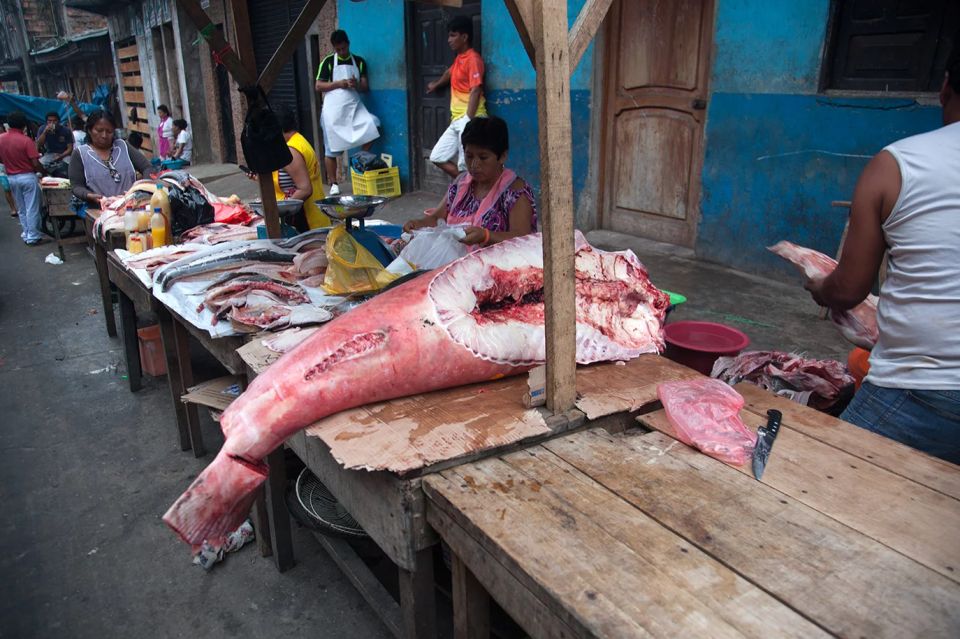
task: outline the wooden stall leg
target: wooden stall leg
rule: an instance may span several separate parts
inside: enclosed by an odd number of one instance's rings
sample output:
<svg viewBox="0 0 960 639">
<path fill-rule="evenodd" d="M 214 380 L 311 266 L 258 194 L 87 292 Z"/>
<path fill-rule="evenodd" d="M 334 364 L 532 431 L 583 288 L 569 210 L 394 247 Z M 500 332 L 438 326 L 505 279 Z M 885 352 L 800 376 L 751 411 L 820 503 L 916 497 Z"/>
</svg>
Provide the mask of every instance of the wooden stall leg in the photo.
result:
<svg viewBox="0 0 960 639">
<path fill-rule="evenodd" d="M 454 554 L 452 558 L 452 589 L 454 624 L 454 639 L 490 639 L 490 598 L 488 593 L 458 556 Z"/>
<path fill-rule="evenodd" d="M 177 425 L 179 446 L 182 451 L 191 450 L 191 445 L 186 406 L 181 400 L 184 389 L 180 376 L 179 365 L 177 361 L 177 350 L 174 329 L 174 322 L 170 314 L 166 309 L 161 307 L 157 313 L 167 371 L 168 385 L 172 400 Z"/>
<path fill-rule="evenodd" d="M 409 639 L 436 639 L 436 606 L 433 561 L 433 547 L 417 551 L 414 571 L 399 570 L 399 582 L 400 604 L 405 636 Z"/>
<path fill-rule="evenodd" d="M 97 270 L 101 293 L 104 316 L 109 337 L 117 337 L 117 329 L 111 297 L 110 284 L 108 274 L 107 259 L 107 255 L 103 245 L 98 242 L 94 241 L 94 246 L 95 262 Z"/>
<path fill-rule="evenodd" d="M 194 383 L 192 367 L 189 350 L 189 334 L 184 326 L 176 318 L 172 318 L 173 330 L 176 355 L 176 363 L 178 367 L 181 387 L 176 400 L 181 402 L 181 397 Z M 200 426 L 198 408 L 195 403 L 184 403 L 184 408 L 189 439 L 195 457 L 202 457 L 205 453 Z"/>
<path fill-rule="evenodd" d="M 285 501 L 285 495 L 287 484 L 284 450 L 282 445 L 269 454 L 266 461 L 269 468 L 266 492 L 266 504 L 269 522 L 269 532 L 274 560 L 278 571 L 283 572 L 293 567 L 295 563 L 293 553 L 290 517 Z"/>
<path fill-rule="evenodd" d="M 270 517 L 266 505 L 266 500 L 267 484 L 259 486 L 251 512 L 251 517 L 255 530 L 257 545 L 262 557 L 269 557 L 273 555 L 271 535 L 270 534 Z"/>
<path fill-rule="evenodd" d="M 58 217 L 51 217 L 51 222 L 53 227 L 55 239 L 57 244 L 58 251 L 61 261 L 65 261 L 65 254 L 63 248 L 59 222 L 60 218 Z"/>
<path fill-rule="evenodd" d="M 129 386 L 132 393 L 142 389 L 142 370 L 139 352 L 136 321 L 136 312 L 132 300 L 122 291 L 118 289 L 118 299 L 119 303 L 122 335 Z"/>
</svg>

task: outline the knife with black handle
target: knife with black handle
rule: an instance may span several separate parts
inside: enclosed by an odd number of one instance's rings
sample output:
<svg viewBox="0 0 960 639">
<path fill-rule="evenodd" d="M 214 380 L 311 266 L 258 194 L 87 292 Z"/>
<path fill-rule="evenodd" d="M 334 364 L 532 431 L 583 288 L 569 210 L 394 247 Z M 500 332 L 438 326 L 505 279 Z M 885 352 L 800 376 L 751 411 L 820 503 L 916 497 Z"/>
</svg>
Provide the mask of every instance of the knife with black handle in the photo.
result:
<svg viewBox="0 0 960 639">
<path fill-rule="evenodd" d="M 766 426 L 759 427 L 757 431 L 757 442 L 753 453 L 752 468 L 755 479 L 760 480 L 763 473 L 775 440 L 779 431 L 782 419 L 782 414 L 779 410 L 769 409 L 767 413 L 768 420 Z"/>
</svg>

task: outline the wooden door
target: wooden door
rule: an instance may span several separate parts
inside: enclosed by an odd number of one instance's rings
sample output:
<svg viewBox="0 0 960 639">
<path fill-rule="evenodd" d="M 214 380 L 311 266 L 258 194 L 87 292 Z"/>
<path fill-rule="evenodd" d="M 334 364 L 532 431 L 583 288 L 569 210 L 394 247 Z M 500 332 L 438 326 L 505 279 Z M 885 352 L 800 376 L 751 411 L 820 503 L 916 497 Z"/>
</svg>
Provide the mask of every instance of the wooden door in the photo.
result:
<svg viewBox="0 0 960 639">
<path fill-rule="evenodd" d="M 410 3 L 411 15 L 410 48 L 412 85 L 415 89 L 411 91 L 412 125 L 413 180 L 415 188 L 441 193 L 445 191 L 450 182 L 449 177 L 429 161 L 430 153 L 434 145 L 450 123 L 449 103 L 450 99 L 449 86 L 430 94 L 425 91 L 428 83 L 438 79 L 453 62 L 454 56 L 447 43 L 447 23 L 454 15 L 469 15 L 474 21 L 473 47 L 482 54 L 480 24 L 480 0 L 464 0 L 462 7 L 454 9 L 423 3 Z"/>
<path fill-rule="evenodd" d="M 684 246 L 693 246 L 699 215 L 700 175 L 703 159 L 703 134 L 708 94 L 707 87 L 714 15 L 714 0 L 622 0 L 613 6 L 608 21 L 607 69 L 603 147 L 601 171 L 604 197 L 600 220 L 603 228 Z"/>
</svg>

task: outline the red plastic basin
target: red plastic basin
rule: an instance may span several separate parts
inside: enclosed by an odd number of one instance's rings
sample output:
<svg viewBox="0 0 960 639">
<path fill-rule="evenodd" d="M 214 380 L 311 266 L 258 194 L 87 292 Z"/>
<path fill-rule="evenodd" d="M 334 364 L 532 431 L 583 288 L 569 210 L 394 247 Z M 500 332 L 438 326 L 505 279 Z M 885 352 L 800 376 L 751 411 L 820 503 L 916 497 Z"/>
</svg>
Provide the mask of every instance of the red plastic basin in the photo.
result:
<svg viewBox="0 0 960 639">
<path fill-rule="evenodd" d="M 705 374 L 709 375 L 717 358 L 721 356 L 735 356 L 748 346 L 750 341 L 746 334 L 736 329 L 719 323 L 696 321 L 679 321 L 664 326 L 666 346 L 665 357 Z"/>
</svg>

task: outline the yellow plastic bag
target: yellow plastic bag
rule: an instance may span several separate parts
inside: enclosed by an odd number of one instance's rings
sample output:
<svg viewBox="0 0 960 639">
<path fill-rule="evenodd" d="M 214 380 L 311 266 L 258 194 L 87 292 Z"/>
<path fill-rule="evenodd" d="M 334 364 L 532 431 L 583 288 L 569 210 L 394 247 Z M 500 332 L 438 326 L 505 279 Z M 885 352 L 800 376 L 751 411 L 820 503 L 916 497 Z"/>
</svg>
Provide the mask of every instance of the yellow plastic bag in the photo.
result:
<svg viewBox="0 0 960 639">
<path fill-rule="evenodd" d="M 328 293 L 336 295 L 377 291 L 385 284 L 378 283 L 378 277 L 384 270 L 383 265 L 345 230 L 344 226 L 339 225 L 329 233 L 326 243 L 326 250 L 328 261 L 323 287 Z"/>
</svg>

